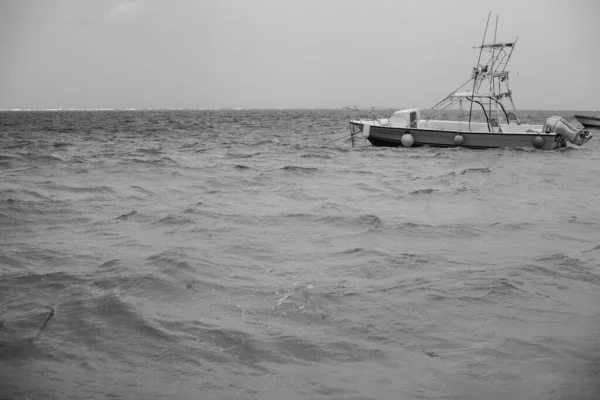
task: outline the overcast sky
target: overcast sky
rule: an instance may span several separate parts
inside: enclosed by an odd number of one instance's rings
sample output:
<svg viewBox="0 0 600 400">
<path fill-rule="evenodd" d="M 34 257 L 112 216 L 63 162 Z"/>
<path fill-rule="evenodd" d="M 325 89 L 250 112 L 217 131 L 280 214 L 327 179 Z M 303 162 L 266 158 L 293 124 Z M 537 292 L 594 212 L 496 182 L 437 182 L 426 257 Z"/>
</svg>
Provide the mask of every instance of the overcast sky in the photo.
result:
<svg viewBox="0 0 600 400">
<path fill-rule="evenodd" d="M 480 44 L 489 11 L 499 15 L 498 42 L 519 39 L 509 67 L 516 106 L 521 109 L 600 110 L 600 0 L 455 0 L 359 0 L 0 0 L 0 108 L 229 108 L 242 107 L 271 108 L 336 108 L 347 105 L 415 107 L 430 107 L 469 78 L 478 54 L 472 47 Z M 488 38 L 492 41 L 494 28 L 490 26 Z"/>
</svg>

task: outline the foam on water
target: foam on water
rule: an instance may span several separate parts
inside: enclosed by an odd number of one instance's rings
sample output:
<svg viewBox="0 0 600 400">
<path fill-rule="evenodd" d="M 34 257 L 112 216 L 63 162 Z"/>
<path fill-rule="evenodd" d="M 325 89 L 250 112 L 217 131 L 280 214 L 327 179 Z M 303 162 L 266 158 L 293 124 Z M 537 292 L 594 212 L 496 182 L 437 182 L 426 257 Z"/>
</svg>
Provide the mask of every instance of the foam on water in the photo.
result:
<svg viewBox="0 0 600 400">
<path fill-rule="evenodd" d="M 25 111 L 0 113 L 0 354 L 0 398 L 57 399 L 71 398 L 344 399 L 450 398 L 455 399 L 592 399 L 599 394 L 600 217 L 598 213 L 600 144 L 595 138 L 583 147 L 549 152 L 506 149 L 371 148 L 360 139 L 352 149 L 345 112 L 337 110 L 210 110 L 106 111 Z M 524 122 L 542 122 L 545 114 L 535 111 L 523 116 Z M 56 313 L 39 333 L 50 305 Z"/>
</svg>

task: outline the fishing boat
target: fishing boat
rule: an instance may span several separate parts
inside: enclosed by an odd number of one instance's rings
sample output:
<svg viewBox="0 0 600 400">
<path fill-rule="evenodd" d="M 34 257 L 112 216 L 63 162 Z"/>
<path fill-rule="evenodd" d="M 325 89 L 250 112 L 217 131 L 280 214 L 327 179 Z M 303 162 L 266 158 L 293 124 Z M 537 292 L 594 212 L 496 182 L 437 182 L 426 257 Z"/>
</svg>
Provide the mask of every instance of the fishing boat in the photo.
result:
<svg viewBox="0 0 600 400">
<path fill-rule="evenodd" d="M 574 115 L 574 116 L 585 128 L 594 129 L 600 129 L 600 118 L 595 117 L 591 116 L 578 115 Z"/>
<path fill-rule="evenodd" d="M 481 45 L 474 48 L 479 50 L 479 58 L 469 80 L 456 89 L 430 109 L 424 110 L 414 108 L 396 110 L 389 118 L 363 117 L 350 120 L 350 128 L 353 146 L 356 134 L 362 134 L 373 146 L 406 147 L 427 145 L 441 147 L 494 148 L 508 147 L 513 148 L 534 148 L 548 150 L 566 147 L 568 142 L 580 147 L 592 138 L 591 134 L 584 128 L 578 129 L 565 119 L 559 116 L 546 117 L 544 124 L 540 125 L 522 123 L 515 108 L 509 82 L 509 73 L 506 69 L 515 47 L 518 38 L 513 42 L 496 42 L 495 34 L 493 43 L 485 43 L 490 17 L 489 15 Z M 344 107 L 347 109 L 372 112 L 374 108 L 362 110 L 357 107 Z"/>
</svg>

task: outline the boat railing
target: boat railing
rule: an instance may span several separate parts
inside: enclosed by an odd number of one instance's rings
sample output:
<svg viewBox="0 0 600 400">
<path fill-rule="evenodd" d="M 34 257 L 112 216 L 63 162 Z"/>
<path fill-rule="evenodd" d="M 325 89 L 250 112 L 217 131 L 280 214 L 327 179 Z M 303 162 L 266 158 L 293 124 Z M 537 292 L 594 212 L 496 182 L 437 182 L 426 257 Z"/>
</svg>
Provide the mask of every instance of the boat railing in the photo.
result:
<svg viewBox="0 0 600 400">
<path fill-rule="evenodd" d="M 391 123 L 389 120 L 389 113 L 393 114 L 393 113 L 398 110 L 402 107 L 380 106 L 344 106 L 343 108 L 349 111 L 356 113 L 356 115 L 354 118 L 364 122 L 369 122 L 373 125 L 386 126 L 391 127 Z M 349 117 L 349 119 L 354 119 L 350 117 Z"/>
</svg>

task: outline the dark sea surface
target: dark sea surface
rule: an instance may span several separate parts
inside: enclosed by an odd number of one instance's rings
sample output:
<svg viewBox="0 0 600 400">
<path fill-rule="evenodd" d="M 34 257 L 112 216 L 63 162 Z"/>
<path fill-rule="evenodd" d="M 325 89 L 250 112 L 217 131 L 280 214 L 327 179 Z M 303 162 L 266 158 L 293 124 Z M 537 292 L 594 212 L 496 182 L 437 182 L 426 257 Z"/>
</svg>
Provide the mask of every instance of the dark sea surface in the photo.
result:
<svg viewBox="0 0 600 400">
<path fill-rule="evenodd" d="M 549 151 L 502 149 L 373 148 L 361 138 L 351 147 L 347 110 L 192 110 L 186 111 L 44 111 L 0 112 L 0 322 L 0 399 L 600 399 L 600 131 L 583 147 Z M 544 116 L 561 115 L 580 126 L 571 116 L 577 112 L 530 111 L 520 115 L 525 122 L 543 123 Z"/>
</svg>

